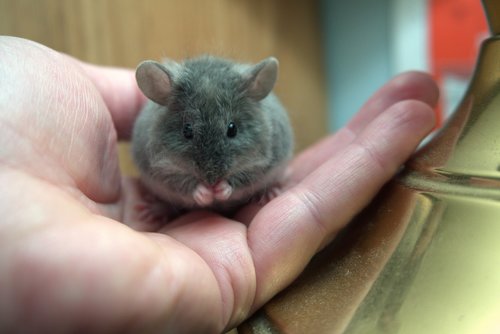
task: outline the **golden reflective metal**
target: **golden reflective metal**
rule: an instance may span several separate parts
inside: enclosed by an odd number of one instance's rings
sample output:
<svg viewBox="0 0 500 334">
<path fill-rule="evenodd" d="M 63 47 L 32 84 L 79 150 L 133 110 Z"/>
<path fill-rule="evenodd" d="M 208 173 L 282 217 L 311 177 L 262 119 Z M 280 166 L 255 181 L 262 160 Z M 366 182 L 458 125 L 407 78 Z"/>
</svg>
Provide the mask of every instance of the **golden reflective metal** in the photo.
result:
<svg viewBox="0 0 500 334">
<path fill-rule="evenodd" d="M 488 21 L 489 25 L 492 35 L 496 35 L 500 34 L 500 3 L 499 1 L 491 0 L 484 0 L 483 3 Z"/>
<path fill-rule="evenodd" d="M 239 327 L 239 333 L 432 333 L 500 333 L 500 0 L 485 1 L 484 6 L 494 35 L 483 43 L 474 75 L 462 102 L 444 129 L 409 162 L 403 171 L 385 187 L 369 207 L 346 228 L 333 244 L 316 256 L 305 271 L 294 284 L 267 304 L 251 319 Z"/>
</svg>

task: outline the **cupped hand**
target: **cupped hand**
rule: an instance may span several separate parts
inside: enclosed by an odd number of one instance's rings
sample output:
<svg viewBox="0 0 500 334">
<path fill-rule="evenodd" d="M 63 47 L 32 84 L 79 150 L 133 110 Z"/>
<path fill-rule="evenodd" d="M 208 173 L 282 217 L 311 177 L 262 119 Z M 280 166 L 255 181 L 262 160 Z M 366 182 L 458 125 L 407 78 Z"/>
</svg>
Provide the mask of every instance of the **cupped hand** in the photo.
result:
<svg viewBox="0 0 500 334">
<path fill-rule="evenodd" d="M 137 221 L 134 211 L 140 197 L 136 180 L 124 178 L 119 171 L 116 140 L 128 138 L 134 120 L 144 100 L 136 85 L 133 71 L 99 67 L 83 63 L 30 41 L 11 37 L 0 37 L 0 195 L 0 332 L 72 332 L 76 331 L 129 332 L 218 333 L 235 326 L 297 277 L 312 257 L 371 200 L 384 183 L 390 179 L 434 125 L 432 107 L 437 99 L 437 87 L 427 75 L 415 72 L 401 75 L 389 82 L 374 95 L 346 127 L 299 154 L 290 164 L 291 175 L 283 193 L 263 207 L 252 204 L 244 208 L 232 219 L 203 211 L 189 213 L 153 231 L 149 231 L 145 222 Z"/>
</svg>

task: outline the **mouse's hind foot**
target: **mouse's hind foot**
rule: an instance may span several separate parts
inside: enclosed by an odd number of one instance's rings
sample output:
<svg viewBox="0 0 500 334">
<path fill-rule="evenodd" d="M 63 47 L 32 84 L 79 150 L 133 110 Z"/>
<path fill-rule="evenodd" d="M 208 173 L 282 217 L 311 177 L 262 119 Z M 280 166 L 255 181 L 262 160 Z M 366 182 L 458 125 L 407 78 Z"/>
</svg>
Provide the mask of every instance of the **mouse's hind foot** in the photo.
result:
<svg viewBox="0 0 500 334">
<path fill-rule="evenodd" d="M 155 231 L 168 222 L 175 216 L 171 205 L 170 205 L 151 193 L 148 193 L 143 195 L 141 199 L 134 206 L 134 208 L 136 219 L 141 226 L 141 231 Z"/>
</svg>

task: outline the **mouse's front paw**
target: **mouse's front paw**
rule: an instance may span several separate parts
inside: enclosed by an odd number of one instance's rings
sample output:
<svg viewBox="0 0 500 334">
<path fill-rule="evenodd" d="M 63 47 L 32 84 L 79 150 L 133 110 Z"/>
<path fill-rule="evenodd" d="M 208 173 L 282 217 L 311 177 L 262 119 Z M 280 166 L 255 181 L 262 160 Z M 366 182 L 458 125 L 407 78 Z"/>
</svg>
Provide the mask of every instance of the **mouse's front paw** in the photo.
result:
<svg viewBox="0 0 500 334">
<path fill-rule="evenodd" d="M 217 200 L 222 201 L 228 200 L 233 191 L 233 189 L 231 185 L 226 181 L 221 181 L 215 185 L 214 188 L 214 195 Z"/>
<path fill-rule="evenodd" d="M 212 204 L 212 203 L 214 199 L 214 195 L 213 191 L 202 184 L 199 184 L 196 188 L 193 193 L 193 197 L 195 201 L 199 206 L 204 207 L 209 205 Z"/>
</svg>

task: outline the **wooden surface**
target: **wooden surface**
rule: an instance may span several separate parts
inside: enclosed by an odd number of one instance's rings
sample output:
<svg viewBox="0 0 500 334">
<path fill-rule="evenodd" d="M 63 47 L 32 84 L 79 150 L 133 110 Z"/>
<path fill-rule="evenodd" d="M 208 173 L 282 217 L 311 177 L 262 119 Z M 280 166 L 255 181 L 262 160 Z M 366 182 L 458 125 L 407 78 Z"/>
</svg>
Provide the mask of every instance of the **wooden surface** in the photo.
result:
<svg viewBox="0 0 500 334">
<path fill-rule="evenodd" d="M 298 151 L 326 134 L 326 94 L 318 6 L 317 1 L 279 0 L 130 0 L 0 0 L 0 34 L 14 35 L 31 39 L 89 62 L 116 66 L 135 67 L 142 59 L 157 59 L 168 57 L 178 60 L 205 53 L 228 57 L 242 61 L 256 62 L 270 55 L 276 56 L 280 62 L 280 76 L 275 90 L 289 111 L 295 130 Z M 123 169 L 131 171 L 127 146 L 122 145 L 120 154 Z"/>
</svg>

